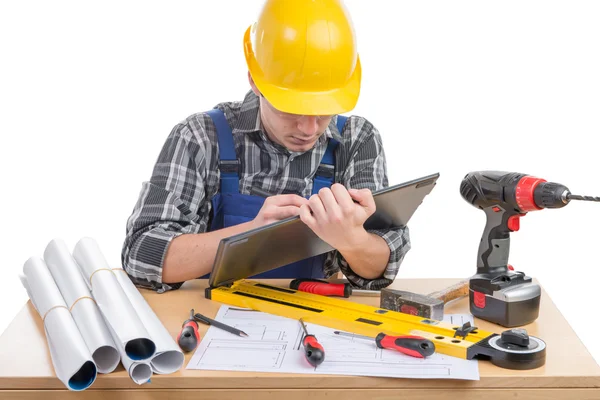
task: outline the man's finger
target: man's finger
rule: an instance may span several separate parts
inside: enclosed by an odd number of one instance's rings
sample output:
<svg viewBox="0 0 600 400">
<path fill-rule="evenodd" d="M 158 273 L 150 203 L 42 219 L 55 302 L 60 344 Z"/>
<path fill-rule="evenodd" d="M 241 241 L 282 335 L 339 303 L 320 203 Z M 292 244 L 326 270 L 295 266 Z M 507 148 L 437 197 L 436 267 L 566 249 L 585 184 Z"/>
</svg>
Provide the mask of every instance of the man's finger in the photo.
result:
<svg viewBox="0 0 600 400">
<path fill-rule="evenodd" d="M 337 184 L 332 185 L 331 190 L 334 196 L 336 201 L 340 207 L 344 210 L 352 210 L 355 204 L 347 189 L 343 185 L 335 183 Z"/>
<path fill-rule="evenodd" d="M 278 206 L 295 206 L 299 207 L 304 204 L 308 204 L 308 200 L 306 198 L 299 196 L 295 194 L 285 194 L 273 196 L 268 198 L 271 204 Z"/>
<path fill-rule="evenodd" d="M 335 197 L 332 192 L 328 187 L 320 189 L 318 194 L 321 200 L 326 212 L 331 214 L 339 212 L 339 206 Z"/>
<path fill-rule="evenodd" d="M 347 192 L 349 192 L 350 196 L 362 206 L 370 210 L 375 210 L 375 202 L 372 193 L 369 189 L 360 189 L 362 190 L 355 189 L 351 189 Z"/>
<path fill-rule="evenodd" d="M 308 205 L 304 205 L 300 207 L 300 211 L 299 215 L 301 220 L 308 226 L 312 229 L 316 224 L 316 221 L 314 217 L 311 213 L 311 209 Z"/>
<path fill-rule="evenodd" d="M 319 195 L 315 194 L 310 197 L 309 202 L 309 206 L 313 214 L 314 218 L 318 221 L 323 221 L 327 218 L 326 212 L 321 199 Z"/>
<path fill-rule="evenodd" d="M 294 216 L 299 215 L 300 209 L 300 207 L 294 206 L 284 206 L 282 207 L 278 207 L 274 208 L 271 214 L 271 217 L 279 220 Z"/>
</svg>

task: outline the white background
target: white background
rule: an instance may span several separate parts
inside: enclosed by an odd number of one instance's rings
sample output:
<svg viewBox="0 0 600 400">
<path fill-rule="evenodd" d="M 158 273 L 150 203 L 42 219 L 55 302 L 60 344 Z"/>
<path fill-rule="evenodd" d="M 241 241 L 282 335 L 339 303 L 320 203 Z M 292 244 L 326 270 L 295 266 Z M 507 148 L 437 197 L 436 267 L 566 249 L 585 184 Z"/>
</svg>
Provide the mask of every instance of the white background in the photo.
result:
<svg viewBox="0 0 600 400">
<path fill-rule="evenodd" d="M 119 264 L 126 220 L 171 128 L 190 114 L 211 108 L 220 101 L 241 100 L 249 88 L 242 49 L 243 32 L 256 16 L 262 1 L 79 2 L 79 1 L 0 2 L 0 157 L 2 226 L 0 230 L 2 281 L 0 288 L 0 333 L 4 330 L 28 299 L 16 276 L 29 256 L 41 256 L 47 243 L 56 236 L 65 239 L 70 248 L 83 236 L 95 237 L 110 263 Z M 397 278 L 467 277 L 475 272 L 476 251 L 485 221 L 483 212 L 469 205 L 459 195 L 460 180 L 468 171 L 490 169 L 528 173 L 567 185 L 574 193 L 600 195 L 596 141 L 600 128 L 600 3 L 592 1 L 427 1 L 411 2 L 350 0 L 346 3 L 354 19 L 363 67 L 362 95 L 354 112 L 369 118 L 381 132 L 387 156 L 390 185 L 435 172 L 442 174 L 438 184 L 411 221 L 412 247 Z M 559 210 L 534 211 L 521 220 L 521 230 L 512 234 L 510 260 L 515 267 L 537 278 L 596 359 L 600 359 L 600 344 L 592 327 L 597 325 L 599 270 L 598 252 L 600 204 L 578 202 Z"/>
</svg>

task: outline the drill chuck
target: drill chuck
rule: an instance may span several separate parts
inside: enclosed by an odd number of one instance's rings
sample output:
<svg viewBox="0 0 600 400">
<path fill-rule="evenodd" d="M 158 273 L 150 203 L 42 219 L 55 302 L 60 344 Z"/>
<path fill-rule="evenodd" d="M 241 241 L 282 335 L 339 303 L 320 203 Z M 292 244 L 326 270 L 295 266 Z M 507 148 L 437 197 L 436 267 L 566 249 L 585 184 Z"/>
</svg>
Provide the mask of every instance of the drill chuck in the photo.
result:
<svg viewBox="0 0 600 400">
<path fill-rule="evenodd" d="M 563 207 L 569 203 L 568 195 L 570 194 L 569 189 L 565 186 L 561 184 L 550 182 L 540 182 L 534 190 L 533 195 L 535 204 L 539 208 L 559 208 Z"/>
<path fill-rule="evenodd" d="M 569 190 L 566 186 L 522 173 L 495 171 L 483 171 L 468 173 L 461 183 L 460 190 L 461 195 L 466 201 L 479 208 L 484 209 L 494 206 L 501 206 L 507 211 L 522 214 L 532 211 L 547 208 L 561 208 L 568 204 L 572 198 Z"/>
</svg>

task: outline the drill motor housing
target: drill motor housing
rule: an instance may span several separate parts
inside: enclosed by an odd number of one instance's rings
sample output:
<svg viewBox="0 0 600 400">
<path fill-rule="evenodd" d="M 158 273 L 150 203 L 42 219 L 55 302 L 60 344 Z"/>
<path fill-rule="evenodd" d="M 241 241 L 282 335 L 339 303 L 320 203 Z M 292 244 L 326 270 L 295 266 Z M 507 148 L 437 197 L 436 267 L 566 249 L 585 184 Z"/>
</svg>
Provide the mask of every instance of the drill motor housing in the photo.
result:
<svg viewBox="0 0 600 400">
<path fill-rule="evenodd" d="M 548 208 L 559 208 L 568 204 L 569 191 L 565 186 L 522 173 L 495 171 L 479 171 L 467 174 L 461 183 L 460 192 L 463 198 L 472 205 L 484 211 L 486 215 L 486 224 L 479 246 L 477 258 L 477 273 L 471 277 L 469 285 L 470 311 L 474 316 L 506 327 L 513 327 L 525 325 L 534 321 L 539 315 L 541 289 L 526 273 L 515 271 L 508 263 L 510 244 L 510 233 L 520 229 L 520 218 L 528 212 Z"/>
</svg>

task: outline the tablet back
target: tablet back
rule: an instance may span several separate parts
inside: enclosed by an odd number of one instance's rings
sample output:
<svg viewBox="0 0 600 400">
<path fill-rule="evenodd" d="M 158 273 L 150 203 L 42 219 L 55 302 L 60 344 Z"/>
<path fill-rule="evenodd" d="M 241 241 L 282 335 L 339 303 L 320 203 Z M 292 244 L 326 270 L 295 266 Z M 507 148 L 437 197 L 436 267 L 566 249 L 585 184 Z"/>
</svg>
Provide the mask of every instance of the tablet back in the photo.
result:
<svg viewBox="0 0 600 400">
<path fill-rule="evenodd" d="M 228 284 L 236 280 L 243 279 L 307 258 L 331 251 L 333 248 L 322 240 L 296 216 L 236 235 L 221 240 L 216 255 L 209 281 L 211 288 Z M 394 227 L 405 226 L 424 199 L 432 190 L 440 174 L 437 173 L 385 188 L 373 193 L 377 211 L 364 223 L 365 229 L 388 229 Z"/>
</svg>

